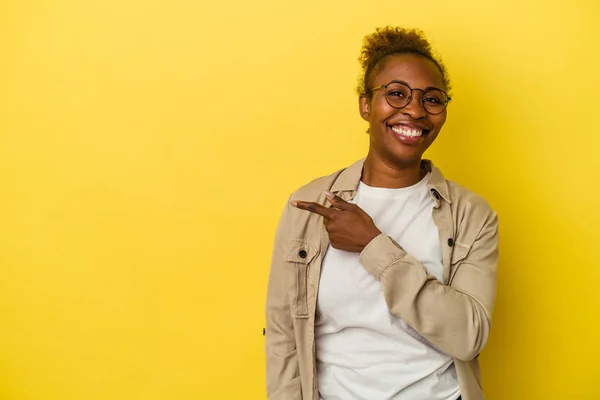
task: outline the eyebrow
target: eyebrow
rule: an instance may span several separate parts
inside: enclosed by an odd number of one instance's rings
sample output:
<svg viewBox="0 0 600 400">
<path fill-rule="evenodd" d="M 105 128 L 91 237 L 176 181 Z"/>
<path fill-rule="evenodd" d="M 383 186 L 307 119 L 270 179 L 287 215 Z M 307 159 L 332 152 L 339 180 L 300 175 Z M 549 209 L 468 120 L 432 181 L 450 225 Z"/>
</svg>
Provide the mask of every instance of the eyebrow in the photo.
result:
<svg viewBox="0 0 600 400">
<path fill-rule="evenodd" d="M 445 93 L 445 91 L 444 90 L 433 86 L 429 86 L 424 89 L 417 88 L 413 88 L 411 85 L 404 81 L 400 80 L 393 80 L 386 84 L 387 85 L 394 83 L 400 83 L 405 85 L 409 87 L 414 89 L 418 89 L 424 91 L 433 90 L 437 90 L 441 91 Z"/>
</svg>

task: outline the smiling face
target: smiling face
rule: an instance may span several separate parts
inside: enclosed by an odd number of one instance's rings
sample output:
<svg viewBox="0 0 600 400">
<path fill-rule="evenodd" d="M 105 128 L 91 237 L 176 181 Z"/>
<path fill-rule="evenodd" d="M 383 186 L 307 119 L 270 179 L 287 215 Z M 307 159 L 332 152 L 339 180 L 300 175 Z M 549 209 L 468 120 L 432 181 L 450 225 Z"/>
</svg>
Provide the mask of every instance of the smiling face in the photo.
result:
<svg viewBox="0 0 600 400">
<path fill-rule="evenodd" d="M 382 88 L 371 92 L 371 97 L 365 95 L 360 97 L 359 104 L 361 117 L 370 123 L 370 152 L 387 165 L 402 167 L 419 163 L 423 154 L 436 138 L 446 120 L 446 110 L 436 115 L 431 115 L 424 110 L 421 101 L 423 92 L 419 90 L 413 91 L 412 99 L 406 107 L 399 109 L 394 108 L 389 105 L 385 96 L 389 90 Z M 385 59 L 372 78 L 370 87 L 374 88 L 382 85 L 386 85 L 393 81 L 402 81 L 412 88 L 424 90 L 430 88 L 446 89 L 442 74 L 436 65 L 431 61 L 423 56 L 412 54 L 395 54 Z"/>
</svg>

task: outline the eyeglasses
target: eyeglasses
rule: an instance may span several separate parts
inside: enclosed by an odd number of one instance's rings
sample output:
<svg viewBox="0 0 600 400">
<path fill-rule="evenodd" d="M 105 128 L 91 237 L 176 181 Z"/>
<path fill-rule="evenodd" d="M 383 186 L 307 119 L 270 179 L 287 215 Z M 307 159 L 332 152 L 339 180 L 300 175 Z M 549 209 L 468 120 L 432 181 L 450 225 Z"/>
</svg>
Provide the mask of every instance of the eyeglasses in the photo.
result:
<svg viewBox="0 0 600 400">
<path fill-rule="evenodd" d="M 420 101 L 425 111 L 430 114 L 435 115 L 442 113 L 446 108 L 451 99 L 445 91 L 433 88 L 423 89 L 412 88 L 403 82 L 397 81 L 393 81 L 389 83 L 367 90 L 368 93 L 380 89 L 385 89 L 385 96 L 386 100 L 390 106 L 397 109 L 401 109 L 409 105 L 412 99 L 413 91 L 420 91 L 422 94 Z"/>
</svg>

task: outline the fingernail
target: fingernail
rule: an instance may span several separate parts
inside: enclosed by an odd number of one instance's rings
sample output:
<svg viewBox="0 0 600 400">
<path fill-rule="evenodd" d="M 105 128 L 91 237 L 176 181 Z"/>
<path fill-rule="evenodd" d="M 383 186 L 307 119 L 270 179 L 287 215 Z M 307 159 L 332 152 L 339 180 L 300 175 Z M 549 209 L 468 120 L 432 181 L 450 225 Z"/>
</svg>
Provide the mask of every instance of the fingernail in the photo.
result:
<svg viewBox="0 0 600 400">
<path fill-rule="evenodd" d="M 297 201 L 291 201 L 290 204 L 295 207 L 297 207 L 298 204 Z"/>
<path fill-rule="evenodd" d="M 327 191 L 324 191 L 325 195 L 329 198 L 334 198 L 335 195 L 329 191 L 325 190 Z"/>
</svg>

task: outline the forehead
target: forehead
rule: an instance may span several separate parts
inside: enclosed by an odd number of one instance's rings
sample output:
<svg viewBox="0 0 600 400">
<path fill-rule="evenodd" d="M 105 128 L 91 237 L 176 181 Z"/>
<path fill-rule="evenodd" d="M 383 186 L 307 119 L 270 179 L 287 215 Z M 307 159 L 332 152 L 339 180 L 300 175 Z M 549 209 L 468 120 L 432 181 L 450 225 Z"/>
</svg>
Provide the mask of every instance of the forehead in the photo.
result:
<svg viewBox="0 0 600 400">
<path fill-rule="evenodd" d="M 399 80 L 408 83 L 411 87 L 418 88 L 434 87 L 443 89 L 445 87 L 442 75 L 437 66 L 430 60 L 422 56 L 414 54 L 395 54 L 386 58 L 374 77 L 373 86 L 378 86 L 386 84 L 394 80 Z"/>
</svg>

